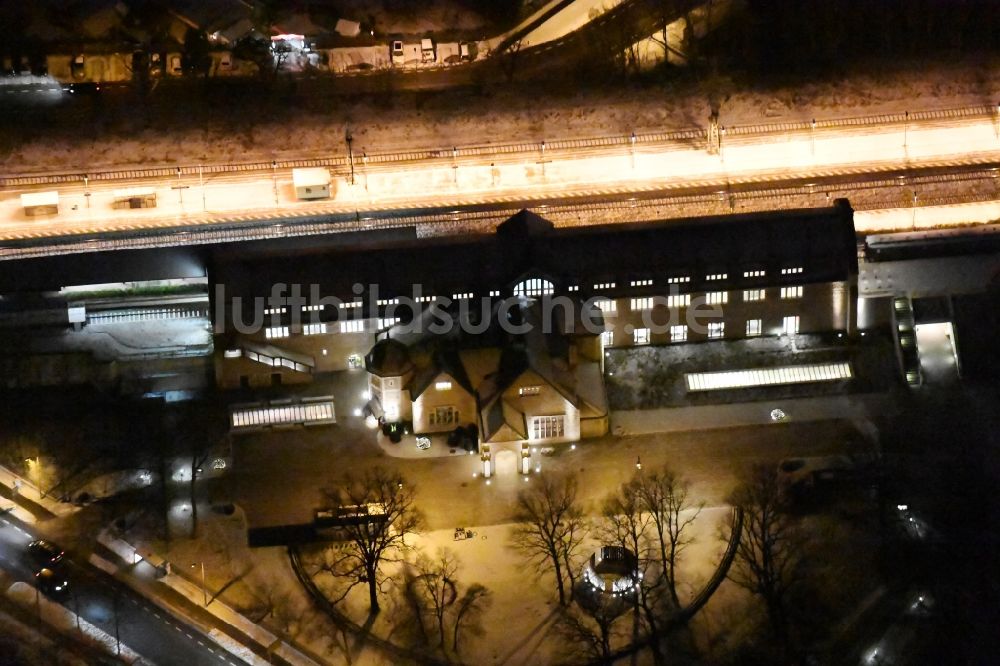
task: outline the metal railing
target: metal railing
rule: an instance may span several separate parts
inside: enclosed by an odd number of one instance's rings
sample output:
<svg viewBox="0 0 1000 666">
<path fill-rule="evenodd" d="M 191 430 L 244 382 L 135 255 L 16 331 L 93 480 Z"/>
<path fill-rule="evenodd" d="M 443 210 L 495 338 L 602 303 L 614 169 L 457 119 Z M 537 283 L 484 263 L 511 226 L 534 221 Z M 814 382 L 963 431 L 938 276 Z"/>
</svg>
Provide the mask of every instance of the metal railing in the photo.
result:
<svg viewBox="0 0 1000 666">
<path fill-rule="evenodd" d="M 499 156 L 547 155 L 553 152 L 562 152 L 655 146 L 682 142 L 707 141 L 707 128 L 689 128 L 675 131 L 621 134 L 575 139 L 560 139 L 549 141 L 478 145 L 379 153 L 362 153 L 360 161 L 364 165 L 394 165 L 437 160 L 480 158 L 495 159 Z M 0 188 L 89 182 L 152 179 L 262 172 L 297 168 L 318 167 L 347 170 L 350 166 L 348 155 L 222 163 L 210 163 L 62 173 L 18 174 L 0 177 Z M 965 107 L 863 116 L 824 120 L 726 126 L 724 135 L 745 137 L 850 127 L 876 127 L 881 125 L 990 117 L 998 117 L 997 107 L 991 104 Z"/>
</svg>

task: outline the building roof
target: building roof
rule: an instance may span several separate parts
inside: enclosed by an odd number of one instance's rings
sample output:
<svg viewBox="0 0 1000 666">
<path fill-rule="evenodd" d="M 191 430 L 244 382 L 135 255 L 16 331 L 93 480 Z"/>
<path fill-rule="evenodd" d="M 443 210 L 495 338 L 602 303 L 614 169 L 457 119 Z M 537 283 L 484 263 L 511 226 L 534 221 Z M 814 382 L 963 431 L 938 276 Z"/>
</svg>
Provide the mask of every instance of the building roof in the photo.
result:
<svg viewBox="0 0 1000 666">
<path fill-rule="evenodd" d="M 857 273 L 857 255 L 852 210 L 844 199 L 832 207 L 640 223 L 557 228 L 533 212 L 522 211 L 501 225 L 495 234 L 427 239 L 362 251 L 338 252 L 335 248 L 314 254 L 297 254 L 254 259 L 252 270 L 241 270 L 229 260 L 217 260 L 214 272 L 217 281 L 227 285 L 227 295 L 268 295 L 273 283 L 319 285 L 324 295 L 351 300 L 354 284 L 378 285 L 380 297 L 410 295 L 418 284 L 424 294 L 450 296 L 471 292 L 482 296 L 496 289 L 508 294 L 517 279 L 533 272 L 550 276 L 560 288 L 578 284 L 581 296 L 589 294 L 593 283 L 615 281 L 626 287 L 629 276 L 654 276 L 662 279 L 669 274 L 683 272 L 696 276 L 729 269 L 731 288 L 737 288 L 744 267 L 766 268 L 769 277 L 780 276 L 780 267 L 803 266 L 804 271 L 790 279 L 798 283 L 846 280 Z M 697 277 L 686 287 L 697 289 Z"/>
<path fill-rule="evenodd" d="M 410 359 L 408 348 L 403 343 L 391 338 L 385 338 L 376 342 L 365 357 L 366 370 L 371 373 L 381 377 L 390 376 L 402 376 L 413 369 L 413 365 Z"/>
</svg>

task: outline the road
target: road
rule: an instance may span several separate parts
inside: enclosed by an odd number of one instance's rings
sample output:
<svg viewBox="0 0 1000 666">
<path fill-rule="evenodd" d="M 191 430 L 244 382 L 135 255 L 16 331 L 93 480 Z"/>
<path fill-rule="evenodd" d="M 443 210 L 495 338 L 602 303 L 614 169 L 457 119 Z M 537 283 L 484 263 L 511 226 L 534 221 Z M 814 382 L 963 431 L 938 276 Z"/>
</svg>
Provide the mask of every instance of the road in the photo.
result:
<svg viewBox="0 0 1000 666">
<path fill-rule="evenodd" d="M 156 665 L 209 666 L 224 664 L 236 665 L 244 663 L 223 650 L 194 628 L 186 626 L 133 592 L 88 565 L 83 565 L 67 558 L 66 563 L 72 593 L 63 605 L 114 637 L 116 608 L 120 641 Z M 26 553 L 27 544 L 36 537 L 6 516 L 0 519 L 0 567 L 13 578 L 34 585 L 33 569 Z"/>
</svg>

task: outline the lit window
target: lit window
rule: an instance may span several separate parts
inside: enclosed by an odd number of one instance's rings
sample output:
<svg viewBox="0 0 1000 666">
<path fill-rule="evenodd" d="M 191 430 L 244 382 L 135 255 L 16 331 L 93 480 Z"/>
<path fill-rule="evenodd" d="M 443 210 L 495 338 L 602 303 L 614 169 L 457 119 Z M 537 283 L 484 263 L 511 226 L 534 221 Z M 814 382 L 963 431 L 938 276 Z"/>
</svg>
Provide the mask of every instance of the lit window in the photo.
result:
<svg viewBox="0 0 1000 666">
<path fill-rule="evenodd" d="M 725 322 L 708 322 L 708 339 L 718 339 L 724 337 L 725 331 Z"/>
<path fill-rule="evenodd" d="M 690 294 L 675 294 L 667 296 L 667 303 L 669 307 L 686 307 L 690 305 L 691 298 Z"/>
<path fill-rule="evenodd" d="M 391 299 L 380 299 L 377 301 L 377 305 L 380 306 L 390 305 L 394 305 L 399 303 L 399 298 L 393 298 Z"/>
<path fill-rule="evenodd" d="M 456 293 L 451 296 L 455 300 L 468 300 L 473 298 L 473 292 L 464 292 L 462 293 Z"/>
<path fill-rule="evenodd" d="M 519 388 L 519 396 L 530 396 L 539 395 L 541 387 L 536 385 L 537 386 L 524 386 Z"/>
<path fill-rule="evenodd" d="M 674 276 L 668 278 L 668 283 L 670 284 L 689 283 L 691 278 L 688 276 Z"/>
<path fill-rule="evenodd" d="M 264 310 L 264 314 L 267 315 L 280 314 L 284 314 L 288 311 L 286 307 L 272 307 Z"/>
<path fill-rule="evenodd" d="M 728 275 L 727 273 L 719 273 L 715 274 L 710 274 L 706 276 L 706 280 L 710 281 L 714 281 L 723 280 L 727 279 Z"/>
<path fill-rule="evenodd" d="M 650 328 L 636 328 L 633 333 L 634 344 L 639 345 L 645 345 L 650 343 Z"/>
<path fill-rule="evenodd" d="M 345 302 L 341 304 L 342 308 L 346 309 L 361 308 L 362 302 L 359 298 L 351 302 Z"/>
<path fill-rule="evenodd" d="M 613 330 L 607 330 L 602 332 L 601 337 L 602 345 L 606 347 L 613 345 Z"/>
<path fill-rule="evenodd" d="M 429 303 L 434 302 L 438 297 L 434 295 L 423 295 L 425 296 L 420 296 L 416 298 L 416 302 L 421 303 Z"/>
<path fill-rule="evenodd" d="M 651 310 L 653 306 L 653 300 L 650 296 L 645 298 L 631 298 L 630 307 L 632 311 L 647 310 Z"/>
<path fill-rule="evenodd" d="M 450 425 L 459 422 L 459 412 L 454 406 L 443 406 L 437 407 L 432 411 L 430 411 L 428 417 L 430 425 Z"/>
<path fill-rule="evenodd" d="M 705 296 L 705 302 L 708 304 L 724 304 L 728 302 L 728 292 L 708 292 Z"/>
<path fill-rule="evenodd" d="M 224 351 L 224 358 L 238 358 L 242 355 L 242 351 L 239 349 L 232 349 Z"/>
<path fill-rule="evenodd" d="M 635 287 L 645 286 L 649 286 L 653 283 L 652 279 L 644 279 L 642 280 L 634 280 L 630 281 L 630 286 Z"/>
<path fill-rule="evenodd" d="M 598 299 L 593 302 L 604 314 L 616 312 L 616 308 L 617 302 L 613 300 L 609 299 Z"/>
<path fill-rule="evenodd" d="M 800 274 L 803 272 L 803 267 L 790 267 L 788 268 L 781 268 L 781 275 Z"/>
<path fill-rule="evenodd" d="M 328 332 L 326 323 L 316 323 L 314 324 L 307 324 L 303 326 L 303 333 L 306 335 L 310 335 L 325 334 Z"/>
<path fill-rule="evenodd" d="M 567 288 L 569 292 L 578 292 L 579 290 L 579 286 L 577 285 L 571 285 Z"/>
<path fill-rule="evenodd" d="M 272 327 L 265 328 L 265 335 L 267 339 L 278 338 L 284 338 L 289 336 L 289 330 L 288 326 L 276 326 Z"/>
<path fill-rule="evenodd" d="M 685 325 L 672 325 L 670 329 L 671 342 L 685 342 L 687 339 L 687 335 L 688 327 Z"/>
<path fill-rule="evenodd" d="M 799 316 L 788 316 L 783 318 L 783 331 L 785 335 L 794 335 L 799 333 L 799 328 L 800 320 Z"/>
<path fill-rule="evenodd" d="M 746 336 L 749 337 L 760 336 L 762 332 L 762 319 L 749 319 L 746 323 Z"/>
<path fill-rule="evenodd" d="M 514 295 L 525 296 L 535 296 L 550 295 L 555 291 L 552 283 L 546 280 L 538 278 L 532 278 L 523 281 L 515 286 L 514 291 Z"/>
<path fill-rule="evenodd" d="M 792 286 L 790 287 L 782 287 L 781 290 L 780 295 L 782 299 L 790 299 L 801 298 L 803 294 L 803 286 Z"/>
<path fill-rule="evenodd" d="M 615 282 L 609 282 L 605 283 L 600 283 L 594 284 L 594 289 L 596 290 L 613 289 L 617 286 Z"/>
<path fill-rule="evenodd" d="M 531 439 L 544 439 L 564 436 L 564 415 L 550 416 L 534 417 L 532 420 L 532 426 Z"/>
<path fill-rule="evenodd" d="M 439 391 L 447 391 L 452 389 L 452 383 L 449 381 L 439 381 L 435 383 L 435 389 Z"/>
<path fill-rule="evenodd" d="M 388 317 L 386 318 L 379 318 L 377 321 L 377 327 L 379 330 L 388 328 L 396 324 L 400 321 L 400 317 Z"/>
<path fill-rule="evenodd" d="M 766 271 L 762 270 L 753 270 L 751 271 L 744 271 L 743 276 L 745 278 L 750 278 L 763 277 L 766 275 Z"/>
<path fill-rule="evenodd" d="M 320 311 L 324 309 L 326 305 L 318 304 L 308 305 L 302 307 L 302 311 Z"/>
<path fill-rule="evenodd" d="M 364 329 L 364 320 L 358 319 L 351 320 L 346 320 L 339 322 L 339 328 L 341 333 L 347 333 L 362 332 Z"/>
<path fill-rule="evenodd" d="M 761 301 L 765 300 L 765 289 L 753 289 L 749 290 L 743 290 L 743 298 L 744 302 L 748 302 Z"/>
<path fill-rule="evenodd" d="M 490 290 L 489 292 L 489 296 L 492 297 L 499 297 L 500 295 L 500 291 L 498 290 Z"/>
</svg>

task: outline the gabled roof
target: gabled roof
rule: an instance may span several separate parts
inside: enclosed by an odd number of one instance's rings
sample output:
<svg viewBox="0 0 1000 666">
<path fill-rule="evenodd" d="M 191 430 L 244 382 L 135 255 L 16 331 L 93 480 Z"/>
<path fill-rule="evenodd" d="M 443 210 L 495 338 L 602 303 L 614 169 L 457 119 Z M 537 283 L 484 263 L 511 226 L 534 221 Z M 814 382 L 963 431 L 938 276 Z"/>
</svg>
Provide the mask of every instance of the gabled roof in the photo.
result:
<svg viewBox="0 0 1000 666">
<path fill-rule="evenodd" d="M 451 379 L 471 395 L 476 393 L 470 382 L 457 351 L 453 349 L 436 351 L 433 355 L 431 364 L 417 372 L 410 384 L 410 391 L 411 399 L 415 400 L 433 383 L 443 376 Z"/>
<path fill-rule="evenodd" d="M 410 359 L 407 347 L 396 339 L 386 338 L 378 341 L 366 355 L 365 360 L 366 369 L 371 373 L 381 377 L 390 376 L 402 376 L 414 368 Z"/>
<path fill-rule="evenodd" d="M 483 432 L 482 436 L 483 442 L 498 441 L 506 441 L 517 438 L 522 439 L 527 439 L 527 430 L 525 416 L 506 401 L 499 396 L 480 411 Z"/>
</svg>

